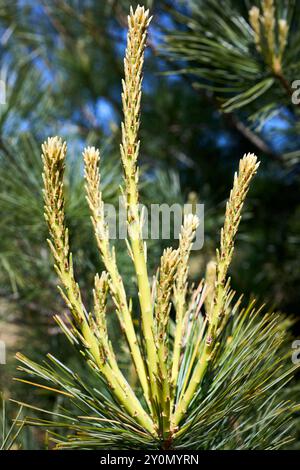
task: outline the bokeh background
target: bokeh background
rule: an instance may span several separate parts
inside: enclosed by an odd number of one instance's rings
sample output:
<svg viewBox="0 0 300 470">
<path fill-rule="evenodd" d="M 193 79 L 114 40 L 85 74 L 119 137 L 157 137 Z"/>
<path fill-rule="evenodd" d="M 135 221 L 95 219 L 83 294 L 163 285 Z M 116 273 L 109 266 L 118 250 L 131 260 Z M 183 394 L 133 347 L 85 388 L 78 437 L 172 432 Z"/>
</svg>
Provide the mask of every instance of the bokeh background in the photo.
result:
<svg viewBox="0 0 300 470">
<path fill-rule="evenodd" d="M 241 156 L 246 152 L 255 152 L 261 160 L 261 167 L 249 195 L 231 270 L 233 286 L 237 292 L 297 319 L 299 315 L 300 285 L 300 165 L 300 107 L 291 102 L 291 83 L 300 78 L 300 1 L 275 1 L 277 18 L 285 18 L 289 26 L 289 36 L 283 60 L 284 81 L 274 75 L 255 48 L 248 17 L 249 8 L 261 2 L 225 0 L 145 1 L 154 16 L 151 25 L 144 73 L 141 135 L 142 197 L 144 202 L 200 202 L 205 204 L 205 242 L 202 250 L 193 254 L 190 277 L 197 279 L 204 275 L 206 264 L 214 255 L 234 172 Z M 118 187 L 122 180 L 118 151 L 120 139 L 121 103 L 120 93 L 129 5 L 137 5 L 136 0 L 0 0 L 0 78 L 6 85 L 6 103 L 0 105 L 0 339 L 7 344 L 7 366 L 0 365 L 0 388 L 6 396 L 21 400 L 31 389 L 12 380 L 16 373 L 15 352 L 19 350 L 35 359 L 41 359 L 49 351 L 58 353 L 67 362 L 75 361 L 51 317 L 64 309 L 56 290 L 56 280 L 46 243 L 47 233 L 43 218 L 40 144 L 50 135 L 59 135 L 68 140 L 67 213 L 72 249 L 76 256 L 76 270 L 88 303 L 94 271 L 101 268 L 94 241 L 83 190 L 81 152 L 86 144 L 95 145 L 102 150 L 104 195 L 105 201 L 115 203 L 118 197 Z M 149 255 L 153 273 L 164 242 L 151 243 Z M 37 448 L 43 445 L 44 435 L 27 432 L 27 447 Z M 58 404 L 49 392 L 40 392 L 40 396 L 29 398 L 54 408 Z M 132 288 L 130 264 L 123 249 L 121 271 L 126 274 L 128 289 Z M 294 334 L 299 334 L 299 325 L 296 320 Z"/>
</svg>

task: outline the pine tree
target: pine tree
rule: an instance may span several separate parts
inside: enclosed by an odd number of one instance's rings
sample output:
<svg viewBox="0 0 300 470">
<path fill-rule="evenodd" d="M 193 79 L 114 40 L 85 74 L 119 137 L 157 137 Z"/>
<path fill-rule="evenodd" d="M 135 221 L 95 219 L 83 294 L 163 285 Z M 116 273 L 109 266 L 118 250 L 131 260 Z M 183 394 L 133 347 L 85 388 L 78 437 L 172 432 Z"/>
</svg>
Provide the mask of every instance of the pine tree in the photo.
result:
<svg viewBox="0 0 300 470">
<path fill-rule="evenodd" d="M 58 420 L 27 419 L 28 424 L 68 429 L 69 435 L 54 433 L 53 438 L 59 448 L 85 448 L 134 449 L 138 448 L 253 449 L 257 448 L 274 449 L 286 445 L 290 440 L 289 431 L 296 405 L 288 400 L 289 390 L 286 385 L 292 377 L 294 367 L 289 363 L 286 331 L 289 323 L 278 314 L 264 314 L 252 304 L 245 308 L 241 308 L 241 299 L 234 301 L 228 271 L 232 258 L 242 210 L 249 187 L 259 165 L 255 155 L 247 154 L 241 159 L 226 208 L 225 219 L 213 272 L 191 292 L 187 282 L 189 257 L 198 222 L 197 217 L 191 214 L 184 216 L 178 248 L 164 250 L 154 284 L 150 285 L 146 248 L 142 236 L 142 215 L 139 210 L 138 169 L 141 91 L 144 50 L 150 13 L 141 6 L 129 14 L 122 99 L 123 113 L 121 156 L 124 174 L 123 196 L 125 201 L 128 227 L 128 251 L 135 270 L 141 318 L 141 327 L 138 334 L 132 317 L 132 305 L 128 298 L 118 268 L 117 253 L 111 246 L 104 211 L 101 183 L 100 152 L 94 147 L 87 147 L 84 152 L 86 192 L 99 252 L 106 270 L 94 278 L 94 305 L 90 312 L 86 309 L 74 271 L 65 216 L 64 181 L 66 145 L 59 137 L 49 138 L 42 146 L 45 215 L 50 235 L 50 245 L 60 283 L 60 292 L 70 312 L 69 318 L 56 317 L 57 322 L 74 347 L 79 350 L 83 361 L 90 366 L 90 375 L 97 378 L 98 386 L 91 385 L 89 378 L 82 379 L 79 374 L 51 355 L 42 366 L 19 354 L 21 369 L 35 377 L 32 385 L 52 390 L 65 398 L 64 409 L 53 414 Z M 131 359 L 136 369 L 139 384 L 134 388 L 121 369 L 111 341 L 107 325 L 107 295 L 114 301 L 116 315 L 129 347 Z M 170 316 L 171 303 L 175 310 L 175 321 Z"/>
<path fill-rule="evenodd" d="M 82 180 L 83 162 L 76 160 L 76 154 L 81 151 L 83 138 L 91 145 L 98 145 L 101 139 L 102 163 L 102 190 L 107 203 L 118 205 L 118 188 L 121 181 L 121 167 L 118 157 L 118 147 L 119 131 L 115 123 L 118 119 L 119 111 L 100 119 L 97 113 L 98 103 L 106 103 L 104 110 L 116 109 L 112 79 L 116 83 L 119 77 L 122 61 L 113 51 L 116 43 L 114 33 L 121 37 L 123 29 L 124 7 L 120 2 L 91 2 L 91 7 L 74 2 L 19 2 L 2 0 L 0 4 L 1 71 L 0 78 L 6 84 L 6 102 L 0 105 L 0 230 L 2 235 L 0 241 L 0 327 L 8 337 L 10 325 L 18 332 L 18 343 L 15 348 L 26 348 L 28 354 L 36 355 L 36 351 L 54 347 L 61 348 L 61 336 L 51 320 L 53 311 L 60 311 L 65 308 L 60 299 L 49 294 L 58 280 L 51 268 L 51 259 L 44 245 L 47 230 L 43 223 L 43 200 L 41 188 L 42 163 L 40 157 L 40 143 L 50 132 L 55 133 L 63 127 L 63 134 L 68 136 L 70 162 L 65 180 L 68 217 L 72 234 L 72 245 L 77 254 L 76 272 L 86 301 L 90 302 L 88 286 L 92 280 L 91 272 L 99 268 L 100 263 L 95 242 L 89 226 L 87 204 L 84 197 Z M 142 191 L 146 201 L 155 194 L 157 204 L 165 199 L 167 187 L 172 184 L 173 190 L 167 194 L 171 202 L 183 200 L 179 184 L 177 175 L 157 168 L 150 173 L 144 166 L 140 173 L 143 185 Z M 14 366 L 12 353 L 8 358 L 9 363 L 1 372 L 0 389 L 7 389 Z M 132 276 L 132 269 L 125 255 L 120 261 L 122 272 L 127 280 Z M 106 77 L 98 73 L 101 68 L 107 71 Z M 78 53 L 75 59 L 70 40 Z M 160 248 L 159 241 L 153 248 L 157 252 Z M 47 336 L 49 344 L 40 339 Z M 91 61 L 86 64 L 84 57 Z"/>
<path fill-rule="evenodd" d="M 281 157 L 294 163 L 299 156 L 299 118 L 300 114 L 299 87 L 296 81 L 300 71 L 299 54 L 299 3 L 293 0 L 286 2 L 282 0 L 265 0 L 248 2 L 205 0 L 190 0 L 190 9 L 187 15 L 174 12 L 174 16 L 181 28 L 170 32 L 166 37 L 167 51 L 173 59 L 179 58 L 183 62 L 182 71 L 191 73 L 195 79 L 195 86 L 211 92 L 219 108 L 253 144 L 262 151 L 275 157 L 280 157 L 280 151 L 267 141 L 263 132 L 263 125 L 275 115 L 282 121 L 281 130 L 287 134 L 285 140 L 287 149 Z M 293 142 L 287 142 L 293 135 Z"/>
<path fill-rule="evenodd" d="M 229 127 L 233 127 L 248 141 L 249 149 L 260 153 L 262 161 L 260 180 L 255 189 L 254 197 L 249 204 L 255 223 L 245 224 L 242 253 L 238 253 L 232 269 L 232 275 L 236 288 L 253 293 L 285 311 L 298 314 L 298 297 L 295 287 L 299 281 L 299 249 L 299 232 L 298 215 L 300 210 L 299 187 L 299 104 L 297 100 L 297 80 L 300 72 L 299 53 L 299 1 L 244 1 L 190 0 L 184 7 L 178 2 L 176 10 L 170 5 L 169 12 L 175 23 L 165 31 L 163 53 L 169 63 L 169 73 L 183 76 L 195 93 L 205 98 L 210 106 L 218 110 Z M 227 157 L 228 163 L 232 161 L 236 152 L 232 151 Z M 237 272 L 244 268 L 245 275 L 242 280 Z M 265 299 L 266 289 L 271 294 Z M 232 139 L 228 134 L 223 139 Z M 210 159 L 214 169 L 216 163 Z"/>
</svg>

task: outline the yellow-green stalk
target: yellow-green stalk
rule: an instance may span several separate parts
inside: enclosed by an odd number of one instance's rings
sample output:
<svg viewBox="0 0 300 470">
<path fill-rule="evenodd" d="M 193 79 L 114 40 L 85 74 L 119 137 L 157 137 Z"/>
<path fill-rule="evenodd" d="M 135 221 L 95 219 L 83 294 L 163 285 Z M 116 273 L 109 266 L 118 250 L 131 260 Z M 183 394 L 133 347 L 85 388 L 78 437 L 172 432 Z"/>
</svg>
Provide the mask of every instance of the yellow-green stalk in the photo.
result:
<svg viewBox="0 0 300 470">
<path fill-rule="evenodd" d="M 260 15 L 260 11 L 258 7 L 254 6 L 250 9 L 249 14 L 249 21 L 252 27 L 254 33 L 254 37 L 256 48 L 258 52 L 261 52 L 261 34 Z"/>
<path fill-rule="evenodd" d="M 184 323 L 186 311 L 186 301 L 189 258 L 195 233 L 199 223 L 198 217 L 192 214 L 190 214 L 185 216 L 182 228 L 180 233 L 178 262 L 174 288 L 174 303 L 176 311 L 176 322 L 173 351 L 173 356 L 171 376 L 171 381 L 174 392 L 175 391 L 179 372 L 181 347 L 182 347 L 182 340 L 184 332 Z M 174 401 L 174 395 L 173 393 L 172 405 Z"/>
<path fill-rule="evenodd" d="M 274 0 L 262 0 L 261 4 L 262 8 L 262 12 L 261 13 L 258 7 L 254 6 L 249 10 L 249 21 L 253 30 L 254 39 L 257 51 L 262 54 L 266 62 L 271 68 L 274 75 L 281 76 L 282 72 L 282 62 L 283 54 L 287 43 L 289 27 L 286 20 L 282 18 L 276 21 L 276 18 Z"/>
<path fill-rule="evenodd" d="M 262 20 L 264 26 L 266 38 L 268 46 L 270 53 L 274 53 L 275 49 L 275 11 L 274 0 L 262 0 L 262 9 L 263 13 Z"/>
<path fill-rule="evenodd" d="M 126 336 L 139 379 L 148 405 L 150 401 L 149 387 L 144 363 L 138 343 L 133 323 L 132 315 L 128 304 L 124 285 L 117 266 L 115 252 L 110 246 L 108 225 L 105 220 L 104 209 L 104 204 L 100 187 L 100 173 L 99 169 L 100 157 L 100 152 L 93 147 L 89 147 L 83 152 L 85 173 L 87 199 L 92 215 L 91 217 L 93 224 L 98 247 L 105 267 L 109 276 L 109 284 L 113 299 L 117 309 L 118 316 L 122 330 Z"/>
<path fill-rule="evenodd" d="M 64 193 L 63 182 L 66 152 L 66 144 L 56 137 L 48 139 L 42 146 L 42 156 L 44 168 L 43 176 L 44 186 L 44 200 L 45 218 L 47 222 L 51 238 L 49 242 L 55 261 L 55 267 L 63 288 L 61 292 L 71 312 L 82 337 L 96 367 L 104 376 L 113 394 L 128 413 L 133 417 L 148 431 L 155 435 L 155 429 L 152 421 L 145 411 L 124 377 L 113 359 L 111 348 L 108 344 L 107 335 L 103 314 L 99 310 L 104 303 L 96 304 L 98 321 L 101 317 L 100 336 L 96 336 L 94 332 L 95 324 L 90 318 L 83 304 L 79 287 L 75 280 L 72 259 L 69 249 L 68 231 L 65 225 L 64 204 Z M 104 356 L 106 351 L 109 356 Z"/>
<path fill-rule="evenodd" d="M 207 265 L 206 268 L 206 272 L 205 279 L 206 289 L 205 306 L 206 316 L 209 317 L 210 315 L 214 294 L 214 289 L 216 278 L 216 263 L 214 260 L 210 260 Z"/>
<path fill-rule="evenodd" d="M 287 43 L 289 28 L 286 20 L 285 19 L 281 19 L 278 21 L 279 41 L 279 58 L 280 62 L 281 62 L 284 51 L 286 47 Z"/>
<path fill-rule="evenodd" d="M 161 263 L 159 271 L 159 276 L 157 280 L 156 291 L 155 318 L 156 322 L 155 329 L 158 354 L 159 370 L 160 394 L 162 418 L 162 433 L 164 438 L 168 437 L 170 430 L 171 389 L 170 382 L 170 375 L 168 367 L 169 359 L 169 344 L 168 337 L 169 333 L 168 328 L 171 305 L 171 297 L 175 275 L 179 259 L 179 250 L 174 250 L 168 247 L 164 252 L 161 258 Z"/>
<path fill-rule="evenodd" d="M 229 288 L 229 284 L 226 280 L 229 265 L 233 255 L 235 235 L 236 235 L 241 218 L 241 212 L 249 187 L 251 180 L 255 174 L 259 165 L 256 155 L 250 154 L 246 154 L 240 161 L 239 170 L 238 174 L 235 174 L 233 188 L 226 206 L 226 210 L 224 226 L 221 231 L 220 250 L 217 250 L 216 265 L 216 278 L 214 290 L 213 305 L 209 319 L 209 323 L 205 339 L 205 345 L 191 378 L 188 386 L 184 394 L 178 404 L 172 418 L 172 423 L 174 431 L 184 416 L 190 403 L 194 396 L 206 370 L 213 353 L 217 338 L 218 328 L 220 322 L 223 318 L 228 296 L 230 295 Z"/>
<path fill-rule="evenodd" d="M 145 341 L 148 372 L 152 393 L 152 397 L 156 402 L 157 398 L 158 359 L 154 336 L 154 318 L 152 298 L 146 259 L 147 254 L 142 234 L 143 221 L 139 206 L 138 180 L 139 180 L 137 164 L 140 144 L 138 136 L 140 121 L 141 90 L 142 82 L 142 70 L 144 59 L 144 50 L 146 43 L 147 28 L 150 22 L 149 11 L 140 6 L 134 12 L 132 11 L 128 21 L 129 25 L 126 53 L 124 63 L 125 78 L 122 82 L 123 90 L 122 97 L 124 120 L 122 124 L 122 142 L 120 148 L 124 171 L 125 189 L 125 198 L 130 246 L 136 273 L 143 331 Z"/>
</svg>

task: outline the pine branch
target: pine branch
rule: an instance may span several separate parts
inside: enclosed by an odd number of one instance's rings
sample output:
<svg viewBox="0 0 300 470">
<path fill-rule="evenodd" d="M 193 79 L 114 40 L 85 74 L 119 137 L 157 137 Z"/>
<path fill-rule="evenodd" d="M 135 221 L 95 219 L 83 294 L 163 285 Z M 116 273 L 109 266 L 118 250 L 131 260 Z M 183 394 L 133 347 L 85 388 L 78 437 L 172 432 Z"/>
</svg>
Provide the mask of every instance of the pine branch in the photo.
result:
<svg viewBox="0 0 300 470">
<path fill-rule="evenodd" d="M 247 154 L 240 162 L 239 173 L 235 174 L 233 188 L 227 203 L 224 226 L 221 231 L 220 251 L 217 250 L 216 275 L 214 294 L 211 311 L 208 311 L 208 328 L 205 337 L 205 345 L 192 375 L 188 388 L 182 397 L 174 413 L 173 424 L 176 427 L 187 411 L 189 405 L 203 377 L 211 359 L 219 332 L 220 323 L 223 317 L 228 297 L 230 295 L 229 284 L 226 280 L 227 272 L 232 258 L 234 247 L 234 241 L 241 218 L 241 213 L 245 198 L 249 189 L 250 182 L 258 167 L 257 158 L 251 154 Z"/>
<path fill-rule="evenodd" d="M 122 98 L 124 117 L 122 132 L 121 157 L 124 169 L 125 188 L 122 193 L 126 203 L 129 238 L 128 247 L 135 269 L 141 314 L 140 343 L 133 322 L 132 311 L 118 267 L 115 249 L 111 248 L 100 184 L 100 152 L 93 147 L 87 147 L 83 153 L 85 168 L 86 194 L 98 247 L 106 271 L 94 277 L 93 312 L 87 312 L 75 277 L 67 227 L 65 223 L 64 180 L 66 145 L 56 136 L 43 143 L 45 217 L 51 238 L 50 245 L 61 286 L 59 290 L 71 313 L 67 322 L 57 315 L 56 320 L 66 336 L 98 379 L 96 386 L 88 374 L 84 378 L 51 355 L 41 366 L 19 354 L 20 369 L 33 377 L 32 381 L 24 381 L 35 387 L 62 395 L 78 408 L 64 406 L 64 412 L 51 413 L 58 421 L 29 418 L 27 424 L 69 429 L 68 436 L 53 434 L 57 448 L 131 448 L 163 449 L 187 447 L 226 448 L 266 445 L 264 422 L 269 424 L 268 445 L 278 447 L 287 441 L 284 417 L 291 418 L 294 408 L 285 401 L 279 402 L 275 395 L 291 376 L 293 369 L 285 366 L 281 371 L 284 323 L 275 315 L 258 316 L 252 306 L 240 311 L 240 299 L 234 303 L 228 271 L 233 256 L 235 240 L 250 183 L 258 168 L 257 156 L 248 153 L 241 160 L 227 204 L 220 245 L 213 268 L 207 273 L 206 286 L 202 280 L 196 289 L 190 288 L 188 282 L 189 258 L 199 219 L 191 214 L 185 215 L 181 229 L 178 249 L 165 249 L 152 289 L 149 282 L 146 249 L 142 236 L 143 216 L 139 209 L 138 164 L 142 65 L 149 15 L 141 6 L 130 14 Z M 121 327 L 126 337 L 142 390 L 133 391 L 123 374 L 111 343 L 107 326 L 107 307 L 108 295 L 112 298 Z M 171 317 L 172 304 L 175 311 L 175 325 Z M 214 434 L 217 427 L 221 430 L 219 437 Z M 258 431 L 256 420 L 261 423 Z"/>
<path fill-rule="evenodd" d="M 247 14 L 236 2 L 219 2 L 215 0 L 205 0 L 205 13 L 198 0 L 193 0 L 187 16 L 174 12 L 174 20 L 185 26 L 177 31 L 167 32 L 164 47 L 164 54 L 173 63 L 179 59 L 180 73 L 193 76 L 197 86 L 204 90 L 217 101 L 219 108 L 225 115 L 229 113 L 228 123 L 233 126 L 258 149 L 275 158 L 280 157 L 275 150 L 269 147 L 259 133 L 251 129 L 251 125 L 260 126 L 269 118 L 273 116 L 274 110 L 285 108 L 294 111 L 294 120 L 293 133 L 296 134 L 296 127 L 298 119 L 297 106 L 293 105 L 291 98 L 291 84 L 299 69 L 299 47 L 298 32 L 299 12 L 297 3 L 280 1 L 275 4 L 273 0 L 262 0 L 259 5 L 250 6 Z M 244 123 L 246 117 L 250 125 Z"/>
<path fill-rule="evenodd" d="M 66 150 L 66 144 L 54 136 L 43 144 L 43 157 L 44 169 L 43 178 L 44 184 L 45 218 L 47 222 L 52 240 L 49 243 L 55 262 L 55 267 L 64 289 L 61 293 L 75 320 L 83 340 L 91 355 L 96 365 L 105 377 L 109 386 L 119 401 L 129 413 L 137 418 L 148 431 L 154 432 L 152 421 L 143 408 L 117 366 L 116 362 L 112 360 L 112 352 L 110 348 L 105 348 L 108 340 L 100 334 L 99 338 L 95 337 L 94 327 L 83 304 L 79 287 L 75 280 L 72 257 L 69 251 L 69 240 L 68 231 L 65 226 L 64 205 L 63 184 Z M 104 356 L 105 350 L 110 353 L 108 357 Z"/>
<path fill-rule="evenodd" d="M 122 331 L 125 333 L 137 372 L 148 404 L 150 403 L 150 398 L 148 382 L 144 364 L 133 324 L 131 308 L 128 304 L 124 285 L 117 266 L 115 251 L 110 247 L 108 226 L 105 220 L 104 205 L 100 188 L 100 177 L 99 168 L 100 156 L 99 151 L 93 148 L 88 148 L 84 151 L 85 173 L 87 199 L 92 215 L 92 221 L 99 250 L 104 264 L 109 276 L 109 284 L 112 297 L 116 306 L 119 319 Z"/>
<path fill-rule="evenodd" d="M 157 352 L 154 337 L 154 314 L 146 259 L 147 255 L 142 235 L 143 221 L 143 215 L 139 212 L 138 175 L 137 162 L 140 144 L 138 137 L 138 133 L 140 122 L 140 116 L 142 73 L 144 58 L 144 50 L 146 42 L 146 31 L 151 19 L 148 11 L 138 7 L 134 14 L 132 10 L 128 21 L 129 27 L 126 52 L 124 61 L 125 77 L 122 83 L 123 89 L 122 98 L 124 118 L 122 125 L 122 142 L 120 147 L 122 161 L 124 169 L 125 189 L 125 197 L 129 237 L 136 274 L 139 293 L 138 293 L 141 310 L 143 333 L 145 340 L 148 361 L 147 365 L 150 384 L 155 402 L 157 398 L 157 389 L 156 382 L 158 375 L 158 363 Z"/>
</svg>

